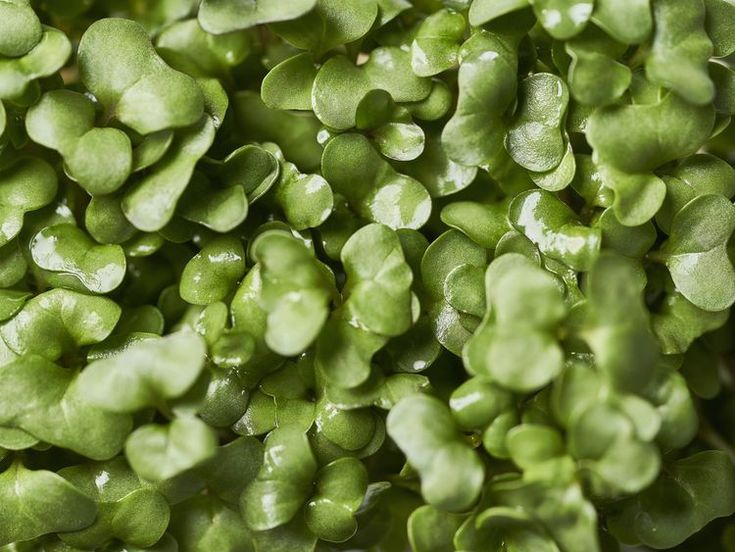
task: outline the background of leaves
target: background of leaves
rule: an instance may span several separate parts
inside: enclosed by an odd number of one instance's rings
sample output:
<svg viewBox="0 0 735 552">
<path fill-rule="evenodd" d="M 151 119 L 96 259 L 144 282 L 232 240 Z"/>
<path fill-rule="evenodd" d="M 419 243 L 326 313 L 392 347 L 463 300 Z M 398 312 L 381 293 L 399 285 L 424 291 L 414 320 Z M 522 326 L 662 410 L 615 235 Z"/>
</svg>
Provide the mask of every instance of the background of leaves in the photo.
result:
<svg viewBox="0 0 735 552">
<path fill-rule="evenodd" d="M 735 551 L 733 324 L 728 318 L 735 298 L 735 168 L 735 72 L 735 4 L 728 0 L 160 0 L 0 0 L 0 550 L 306 551 L 311 550 L 573 552 L 658 549 Z"/>
</svg>

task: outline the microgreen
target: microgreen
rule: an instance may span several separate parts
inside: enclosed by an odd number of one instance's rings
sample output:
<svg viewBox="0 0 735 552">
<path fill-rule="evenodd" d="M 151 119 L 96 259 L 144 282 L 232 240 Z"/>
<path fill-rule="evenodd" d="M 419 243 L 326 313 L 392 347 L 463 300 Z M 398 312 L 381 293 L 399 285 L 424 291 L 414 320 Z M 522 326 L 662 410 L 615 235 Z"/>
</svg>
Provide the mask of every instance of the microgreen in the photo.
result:
<svg viewBox="0 0 735 552">
<path fill-rule="evenodd" d="M 650 549 L 735 551 L 735 444 L 732 373 L 735 290 L 735 60 L 735 5 L 732 0 L 80 0 L 0 0 L 0 552 L 35 551 L 412 552 L 642 552 Z"/>
</svg>

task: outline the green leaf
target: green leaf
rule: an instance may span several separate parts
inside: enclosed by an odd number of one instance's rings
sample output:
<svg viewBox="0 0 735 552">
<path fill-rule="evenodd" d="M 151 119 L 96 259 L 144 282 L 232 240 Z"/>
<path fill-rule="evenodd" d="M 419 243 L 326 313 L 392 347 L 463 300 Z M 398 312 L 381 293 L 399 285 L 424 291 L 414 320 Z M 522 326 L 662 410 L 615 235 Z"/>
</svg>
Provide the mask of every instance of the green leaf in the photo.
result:
<svg viewBox="0 0 735 552">
<path fill-rule="evenodd" d="M 651 220 L 636 226 L 625 226 L 618 219 L 613 209 L 607 208 L 600 216 L 595 224 L 600 228 L 603 248 L 613 250 L 628 257 L 641 258 L 648 252 L 655 242 L 657 237 L 656 229 Z"/>
<path fill-rule="evenodd" d="M 727 244 L 735 228 L 735 208 L 730 201 L 719 195 L 707 194 L 696 198 L 685 205 L 673 218 L 669 240 L 662 246 L 661 253 L 677 288 L 685 297 L 701 309 L 709 311 L 719 311 L 727 308 L 735 302 L 735 271 L 727 253 Z"/>
<path fill-rule="evenodd" d="M 703 0 L 697 0 L 683 4 L 668 0 L 653 2 L 653 13 L 655 24 L 655 30 L 650 54 L 646 59 L 646 76 L 653 82 L 671 89 L 681 95 L 686 101 L 699 105 L 705 105 L 711 102 L 714 95 L 714 87 L 707 70 L 707 63 L 713 52 L 713 45 L 706 33 L 705 24 L 705 6 Z"/>
<path fill-rule="evenodd" d="M 144 548 L 151 547 L 161 539 L 168 525 L 170 516 L 169 507 L 164 497 L 154 489 L 144 488 L 137 476 L 126 464 L 122 457 L 107 462 L 82 464 L 62 469 L 59 474 L 97 503 L 98 514 L 93 524 L 78 531 L 61 533 L 60 538 L 67 544 L 85 549 L 103 547 L 111 538 L 117 538 L 133 546 Z"/>
<path fill-rule="evenodd" d="M 621 2 L 617 0 L 596 0 L 592 18 L 593 22 L 615 39 L 626 44 L 638 44 L 644 42 L 651 32 L 653 28 L 650 0 L 625 0 Z"/>
<path fill-rule="evenodd" d="M 275 528 L 291 520 L 310 495 L 312 482 L 318 468 L 306 436 L 292 427 L 277 429 L 270 433 L 265 442 L 264 462 L 256 479 L 244 491 L 240 500 L 241 510 L 246 523 L 252 529 L 261 531 Z"/>
<path fill-rule="evenodd" d="M 615 215 L 622 224 L 629 227 L 642 225 L 652 219 L 662 206 L 666 195 L 666 186 L 663 180 L 650 173 L 629 174 L 618 170 L 610 165 L 600 165 L 599 174 L 603 184 L 614 192 L 614 200 L 612 206 Z"/>
<path fill-rule="evenodd" d="M 316 366 L 325 375 L 328 382 L 334 386 L 353 388 L 365 383 L 371 373 L 371 361 L 374 354 L 386 344 L 388 338 L 351 324 L 338 316 L 334 316 L 327 321 L 316 344 Z"/>
<path fill-rule="evenodd" d="M 261 91 L 261 96 L 265 104 L 270 108 L 277 109 L 311 110 L 311 101 L 312 89 L 317 72 L 313 58 L 308 52 L 297 55 L 282 62 L 272 69 L 263 80 Z"/>
<path fill-rule="evenodd" d="M 524 8 L 529 6 L 529 0 L 473 0 L 468 13 L 470 25 L 477 27 L 507 14 Z"/>
<path fill-rule="evenodd" d="M 658 347 L 649 329 L 649 315 L 642 298 L 646 282 L 642 267 L 635 261 L 606 252 L 600 256 L 590 272 L 586 284 L 586 292 L 588 299 L 586 310 L 586 321 L 580 332 L 594 353 L 596 362 L 615 387 L 631 392 L 641 391 L 650 383 L 658 356 Z"/>
<path fill-rule="evenodd" d="M 727 321 L 728 311 L 708 312 L 697 307 L 679 293 L 675 292 L 666 295 L 658 312 L 652 316 L 653 330 L 657 337 L 664 354 L 676 354 L 685 353 L 695 339 L 706 333 L 722 326 Z"/>
<path fill-rule="evenodd" d="M 631 174 L 648 172 L 670 161 L 693 154 L 708 139 L 714 120 L 713 110 L 708 106 L 695 106 L 687 103 L 675 94 L 669 93 L 655 104 L 609 106 L 596 110 L 590 117 L 587 125 L 586 136 L 601 161 L 623 171 Z"/>
<path fill-rule="evenodd" d="M 116 18 L 98 20 L 90 26 L 79 41 L 78 62 L 82 82 L 104 107 L 110 117 L 114 117 L 140 134 L 148 134 L 168 128 L 186 127 L 199 121 L 204 112 L 204 100 L 199 87 L 191 77 L 170 68 L 158 55 L 152 45 L 144 28 L 133 21 Z"/>
<path fill-rule="evenodd" d="M 346 297 L 345 306 L 350 318 L 375 333 L 387 336 L 395 336 L 404 333 L 412 324 L 411 295 L 410 290 L 413 279 L 411 270 L 405 261 L 400 242 L 396 233 L 384 225 L 372 224 L 362 228 L 353 234 L 343 247 L 341 256 L 347 280 L 343 293 Z"/>
<path fill-rule="evenodd" d="M 413 511 L 408 520 L 407 527 L 409 541 L 411 545 L 411 549 L 416 552 L 439 552 L 446 550 L 453 549 L 453 537 L 463 521 L 463 517 L 459 515 L 448 514 L 429 505 L 425 505 Z"/>
<path fill-rule="evenodd" d="M 595 27 L 590 26 L 582 34 L 565 43 L 565 48 L 571 59 L 568 76 L 570 92 L 575 100 L 584 106 L 600 106 L 615 103 L 630 86 L 632 78 L 631 70 L 616 59 L 625 52 L 625 46 Z M 649 18 L 650 27 L 650 12 L 647 6 L 648 0 L 644 0 Z M 616 14 L 627 14 L 627 12 L 615 9 Z M 598 9 L 605 5 L 598 3 Z M 632 27 L 625 25 L 626 30 Z"/>
<path fill-rule="evenodd" d="M 439 10 L 428 17 L 422 23 L 411 46 L 411 63 L 414 73 L 420 76 L 432 76 L 453 68 L 458 64 L 458 56 L 459 44 L 464 36 L 466 24 L 464 17 L 459 13 L 446 10 Z"/>
<path fill-rule="evenodd" d="M 179 397 L 188 390 L 200 374 L 204 362 L 205 346 L 203 338 L 193 332 L 183 331 L 162 338 L 138 341 L 117 355 L 90 363 L 82 372 L 78 384 L 90 402 L 112 412 L 132 412 L 146 406 L 157 406 L 162 401 Z M 157 359 L 155 364 L 150 363 L 151 358 Z"/>
<path fill-rule="evenodd" d="M 242 187 L 249 203 L 253 203 L 262 197 L 276 182 L 280 173 L 280 168 L 278 156 L 265 148 L 254 145 L 245 145 L 235 150 L 224 159 L 221 163 L 217 164 L 217 172 L 222 181 L 229 186 Z"/>
<path fill-rule="evenodd" d="M 713 45 L 713 55 L 718 58 L 730 55 L 735 49 L 735 40 L 732 33 L 732 19 L 735 14 L 735 8 L 729 0 L 705 0 L 706 14 L 705 24 L 707 33 Z"/>
<path fill-rule="evenodd" d="M 125 438 L 132 427 L 132 421 L 128 416 L 109 413 L 88 402 L 78 384 L 77 374 L 53 364 L 37 356 L 24 356 L 0 368 L 6 386 L 0 405 L 0 425 L 23 430 L 44 441 L 60 447 L 67 448 L 94 459 L 104 459 L 112 457 L 121 450 Z M 24 401 L 17 401 L 18 396 L 29 397 Z"/>
<path fill-rule="evenodd" d="M 705 451 L 672 463 L 657 481 L 640 495 L 623 501 L 611 512 L 608 521 L 611 532 L 623 540 L 627 534 L 646 545 L 658 549 L 670 548 L 677 545 L 701 529 L 713 519 L 731 515 L 735 508 L 735 496 L 732 491 L 734 474 L 731 460 L 722 451 Z"/>
<path fill-rule="evenodd" d="M 289 224 L 297 230 L 304 230 L 320 226 L 331 214 L 334 206 L 334 196 L 328 182 L 321 176 L 317 174 L 305 174 L 300 172 L 296 165 L 286 160 L 277 145 L 269 143 L 264 145 L 278 160 L 280 164 L 280 177 L 273 186 L 273 198 L 275 202 L 282 210 Z"/>
<path fill-rule="evenodd" d="M 122 248 L 117 245 L 97 245 L 85 232 L 70 224 L 60 224 L 44 228 L 34 236 L 30 244 L 30 252 L 35 264 L 42 269 L 55 273 L 57 275 L 46 279 L 59 285 L 70 278 L 79 282 L 88 290 L 94 293 L 108 293 L 119 286 L 122 282 L 126 272 L 126 259 Z"/>
<path fill-rule="evenodd" d="M 465 42 L 460 51 L 460 66 L 458 74 L 459 93 L 455 112 L 444 128 L 442 135 L 442 142 L 449 158 L 465 166 L 482 166 L 494 161 L 505 137 L 506 123 L 501 119 L 504 113 L 516 97 L 518 55 L 516 46 L 488 32 L 480 31 Z"/>
<path fill-rule="evenodd" d="M 40 101 L 29 109 L 26 118 L 26 127 L 29 137 L 37 143 L 57 151 L 62 155 L 68 175 L 76 181 L 91 195 L 102 195 L 111 193 L 121 187 L 132 171 L 133 155 L 130 139 L 123 131 L 113 128 L 101 128 L 95 126 L 95 105 L 87 96 L 67 90 L 53 90 L 43 95 Z"/>
<path fill-rule="evenodd" d="M 17 99 L 24 95 L 36 93 L 31 85 L 38 79 L 54 75 L 66 63 L 72 52 L 72 47 L 71 43 L 64 33 L 56 29 L 43 26 L 43 33 L 39 42 L 21 57 L 13 58 L 0 57 L 0 99 Z"/>
<path fill-rule="evenodd" d="M 201 5 L 198 14 L 199 23 L 206 32 L 217 34 L 221 34 L 252 27 L 266 23 L 295 19 L 314 8 L 317 0 L 297 0 L 286 5 L 273 0 L 258 0 L 254 1 L 246 0 L 204 0 Z"/>
<path fill-rule="evenodd" d="M 486 318 L 462 351 L 465 366 L 470 373 L 489 377 L 505 388 L 520 392 L 526 392 L 543 387 L 562 370 L 563 354 L 553 333 L 553 329 L 565 315 L 566 309 L 563 300 L 563 293 L 554 277 L 519 253 L 501 255 L 489 267 L 485 276 L 486 294 L 490 316 Z M 533 295 L 533 309 L 529 306 Z"/>
<path fill-rule="evenodd" d="M 30 540 L 46 534 L 80 529 L 92 523 L 97 513 L 94 502 L 57 474 L 44 470 L 27 470 L 20 462 L 16 462 L 0 474 L 0 504 L 0 544 L 8 544 L 13 542 Z"/>
<path fill-rule="evenodd" d="M 21 56 L 27 53 L 41 40 L 43 29 L 40 21 L 30 4 L 23 1 L 10 1 L 0 4 L 0 37 L 0 55 L 11 58 Z"/>
<path fill-rule="evenodd" d="M 521 81 L 519 93 L 519 106 L 505 139 L 505 145 L 510 155 L 518 164 L 531 171 L 542 172 L 551 170 L 559 165 L 566 151 L 561 130 L 561 126 L 569 99 L 567 87 L 560 78 L 549 73 L 537 73 Z"/>
<path fill-rule="evenodd" d="M 322 173 L 335 192 L 344 196 L 353 208 L 364 218 L 387 226 L 393 229 L 404 228 L 417 229 L 424 225 L 428 219 L 431 211 L 431 200 L 428 192 L 419 181 L 395 171 L 389 163 L 380 157 L 366 137 L 351 132 L 334 137 L 326 146 L 322 158 Z"/>
<path fill-rule="evenodd" d="M 531 0 L 534 11 L 540 23 L 553 38 L 560 40 L 565 40 L 577 34 L 583 30 L 592 14 L 594 5 L 593 0 Z"/>
<path fill-rule="evenodd" d="M 0 326 L 0 335 L 7 346 L 18 355 L 36 354 L 54 362 L 65 353 L 72 351 L 79 347 L 101 342 L 110 335 L 120 316 L 121 310 L 114 302 L 107 298 L 90 296 L 64 289 L 53 289 L 35 296 L 28 301 L 17 315 Z"/>
<path fill-rule="evenodd" d="M 207 460 L 216 454 L 217 437 L 213 429 L 197 418 L 193 417 L 177 417 L 169 425 L 151 424 L 141 426 L 131 433 L 125 444 L 125 454 L 131 466 L 142 478 L 153 481 L 159 481 L 171 478 Z"/>
<path fill-rule="evenodd" d="M 476 202 L 454 201 L 443 208 L 440 215 L 441 219 L 447 226 L 459 230 L 476 243 L 486 249 L 494 249 L 504 234 L 510 230 L 510 226 L 504 215 L 508 211 L 506 202 L 487 204 Z"/>
<path fill-rule="evenodd" d="M 442 510 L 464 510 L 473 504 L 479 495 L 484 477 L 484 466 L 478 457 L 462 438 L 447 407 L 438 399 L 424 395 L 415 395 L 403 399 L 390 411 L 387 423 L 388 432 L 404 453 L 408 461 L 421 475 L 421 487 L 423 496 L 428 503 Z"/>
<path fill-rule="evenodd" d="M 329 271 L 315 259 L 310 251 L 295 239 L 275 231 L 271 231 L 260 235 L 253 245 L 253 255 L 260 264 L 263 284 L 261 300 L 261 305 L 267 313 L 267 327 L 265 335 L 266 342 L 272 350 L 284 356 L 292 356 L 303 351 L 315 340 L 329 313 L 328 307 L 333 286 L 333 277 Z"/>
<path fill-rule="evenodd" d="M 235 285 L 245 273 L 245 253 L 240 239 L 228 236 L 220 236 L 207 243 L 187 264 L 182 272 L 180 284 L 180 294 L 183 299 L 191 304 L 206 305 L 219 301 L 228 296 Z"/>
<path fill-rule="evenodd" d="M 304 515 L 307 526 L 321 539 L 332 542 L 343 542 L 353 536 L 357 529 L 357 522 L 354 516 L 364 499 L 368 484 L 368 473 L 361 461 L 353 458 L 345 457 L 329 463 L 318 472 L 314 495 L 306 505 Z"/>
<path fill-rule="evenodd" d="M 536 424 L 520 424 L 509 431 L 506 437 L 506 445 L 511 458 L 516 465 L 523 469 L 531 467 L 546 460 L 562 455 L 564 451 L 564 447 L 561 436 L 558 431 L 550 427 Z"/>
<path fill-rule="evenodd" d="M 599 229 L 586 227 L 580 224 L 574 212 L 565 204 L 549 192 L 538 190 L 531 190 L 517 195 L 509 207 L 508 218 L 515 228 L 536 244 L 544 255 L 557 260 L 576 270 L 584 271 L 589 270 L 600 249 L 601 235 Z"/>
<path fill-rule="evenodd" d="M 376 0 L 317 0 L 313 9 L 296 19 L 280 16 L 277 21 L 271 22 L 270 28 L 277 34 L 298 48 L 312 51 L 318 56 L 337 46 L 352 42 L 364 36 L 371 28 L 377 16 L 378 8 Z M 347 10 L 351 16 L 345 19 L 343 10 Z M 305 2 L 300 0 L 301 5 Z"/>
<path fill-rule="evenodd" d="M 149 232 L 161 230 L 172 218 L 178 201 L 190 180 L 196 164 L 209 148 L 214 139 L 215 131 L 213 120 L 205 115 L 197 125 L 182 132 L 164 157 L 156 164 L 154 169 L 132 187 L 127 190 L 123 197 L 121 205 L 126 218 L 138 229 Z"/>
<path fill-rule="evenodd" d="M 21 157 L 13 163 L 4 167 L 0 179 L 0 218 L 4 222 L 0 228 L 0 246 L 4 246 L 20 232 L 23 225 L 25 213 L 37 210 L 51 202 L 56 195 L 57 187 L 57 177 L 52 167 L 40 158 L 26 157 Z"/>
<path fill-rule="evenodd" d="M 231 509 L 215 497 L 204 495 L 199 495 L 177 506 L 172 513 L 170 531 L 179 543 L 179 549 L 183 552 L 193 552 L 207 550 L 221 550 L 225 552 L 253 552 L 251 535 L 239 514 Z"/>
</svg>

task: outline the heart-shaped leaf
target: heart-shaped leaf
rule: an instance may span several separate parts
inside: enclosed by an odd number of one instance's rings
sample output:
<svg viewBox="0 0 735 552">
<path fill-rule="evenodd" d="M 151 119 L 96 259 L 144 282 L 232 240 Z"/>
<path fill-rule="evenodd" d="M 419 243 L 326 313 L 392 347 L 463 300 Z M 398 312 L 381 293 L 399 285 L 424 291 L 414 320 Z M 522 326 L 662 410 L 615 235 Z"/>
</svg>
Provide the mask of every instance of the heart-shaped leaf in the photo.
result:
<svg viewBox="0 0 735 552">
<path fill-rule="evenodd" d="M 735 208 L 730 201 L 719 195 L 708 194 L 697 197 L 685 205 L 673 218 L 669 240 L 662 247 L 661 254 L 670 272 L 677 289 L 696 306 L 708 311 L 718 311 L 726 309 L 735 302 L 735 270 L 727 254 L 727 244 L 735 229 Z"/>
<path fill-rule="evenodd" d="M 175 418 L 169 425 L 151 424 L 141 426 L 131 433 L 125 444 L 125 454 L 131 466 L 142 478 L 153 481 L 159 481 L 168 479 L 201 463 L 214 456 L 216 451 L 217 438 L 213 429 L 197 418 L 190 416 Z"/>
<path fill-rule="evenodd" d="M 198 19 L 203 29 L 210 33 L 221 34 L 252 27 L 257 25 L 279 21 L 295 19 L 313 9 L 316 4 L 316 0 L 297 0 L 285 6 L 275 0 L 203 0 L 198 13 Z"/>
<path fill-rule="evenodd" d="M 0 507 L 0 541 L 3 545 L 33 539 L 46 534 L 80 529 L 91 524 L 97 514 L 95 503 L 63 478 L 52 472 L 44 470 L 28 470 L 20 462 L 16 462 L 0 474 L 0 494 L 2 507 Z"/>
<path fill-rule="evenodd" d="M 83 83 L 105 108 L 109 116 L 116 118 L 140 134 L 148 134 L 165 129 L 190 126 L 200 120 L 204 112 L 204 100 L 199 87 L 191 77 L 172 69 L 160 58 L 151 44 L 145 29 L 133 21 L 116 18 L 98 20 L 88 28 L 79 43 L 78 58 L 80 74 Z"/>
<path fill-rule="evenodd" d="M 131 173 L 133 157 L 130 139 L 123 131 L 112 128 L 95 128 L 95 107 L 93 102 L 84 95 L 67 90 L 55 90 L 46 93 L 39 102 L 29 109 L 26 119 L 26 128 L 30 138 L 37 143 L 57 151 L 63 156 L 67 173 L 75 180 L 91 195 L 102 195 L 112 193 L 122 185 Z"/>
<path fill-rule="evenodd" d="M 57 188 L 57 177 L 51 166 L 40 158 L 22 157 L 9 166 L 3 168 L 3 173 L 0 177 L 0 217 L 3 221 L 0 231 L 0 246 L 5 245 L 19 233 L 22 227 L 25 213 L 37 210 L 51 202 L 56 194 Z"/>
<path fill-rule="evenodd" d="M 437 399 L 426 395 L 414 395 L 403 399 L 390 411 L 387 422 L 388 432 L 404 453 L 408 461 L 420 474 L 422 494 L 427 502 L 443 510 L 464 510 L 473 504 L 479 495 L 485 471 L 484 466 L 478 457 L 462 438 L 446 405 Z"/>
<path fill-rule="evenodd" d="M 653 2 L 653 13 L 655 28 L 651 51 L 646 60 L 646 75 L 653 82 L 671 89 L 679 94 L 686 100 L 697 105 L 706 105 L 712 101 L 714 94 L 714 87 L 707 70 L 707 63 L 713 52 L 713 47 L 705 28 L 705 2 L 697 1 L 681 5 L 671 1 Z"/>
<path fill-rule="evenodd" d="M 126 261 L 122 248 L 118 245 L 98 245 L 82 230 L 70 224 L 60 224 L 45 228 L 34 236 L 30 245 L 31 256 L 35 264 L 42 269 L 58 274 L 59 285 L 63 285 L 64 280 L 70 278 L 77 280 L 88 290 L 94 293 L 108 293 L 120 285 L 125 275 Z M 57 279 L 54 275 L 47 279 L 52 282 Z"/>
<path fill-rule="evenodd" d="M 549 171 L 559 165 L 566 151 L 561 130 L 561 126 L 569 99 L 567 87 L 560 78 L 549 73 L 537 73 L 521 81 L 519 93 L 519 105 L 506 136 L 505 145 L 508 152 L 517 163 L 527 169 L 536 172 Z"/>
<path fill-rule="evenodd" d="M 187 264 L 181 276 L 180 287 L 180 294 L 183 299 L 191 304 L 206 305 L 222 300 L 228 295 L 245 273 L 245 253 L 241 242 L 238 238 L 227 236 L 220 236 L 207 243 Z"/>
<path fill-rule="evenodd" d="M 81 373 L 78 385 L 90 402 L 112 412 L 131 412 L 146 406 L 156 406 L 162 401 L 179 397 L 189 389 L 199 375 L 203 366 L 206 347 L 203 338 L 192 332 L 183 331 L 161 338 L 138 341 L 116 355 L 90 363 Z M 151 358 L 157 358 L 155 365 L 150 363 Z"/>
<path fill-rule="evenodd" d="M 17 315 L 0 326 L 0 335 L 9 348 L 18 355 L 36 354 L 54 362 L 65 353 L 80 347 L 100 342 L 109 336 L 120 316 L 121 308 L 108 298 L 90 296 L 64 289 L 53 289 L 36 296 L 28 301 Z"/>
</svg>

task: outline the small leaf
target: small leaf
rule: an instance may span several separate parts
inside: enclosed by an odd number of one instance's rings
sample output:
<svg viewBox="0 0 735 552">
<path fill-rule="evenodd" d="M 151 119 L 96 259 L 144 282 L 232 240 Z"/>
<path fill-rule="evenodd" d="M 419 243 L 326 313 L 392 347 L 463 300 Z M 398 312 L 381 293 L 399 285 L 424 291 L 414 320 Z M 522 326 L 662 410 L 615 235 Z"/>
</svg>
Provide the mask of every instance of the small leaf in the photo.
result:
<svg viewBox="0 0 735 552">
<path fill-rule="evenodd" d="M 0 474 L 0 531 L 0 544 L 7 544 L 34 539 L 46 534 L 80 529 L 92 523 L 97 513 L 94 502 L 61 477 L 52 472 L 44 470 L 28 470 L 17 461 Z"/>
<path fill-rule="evenodd" d="M 713 47 L 705 29 L 705 3 L 699 0 L 682 5 L 669 0 L 653 2 L 653 13 L 655 24 L 655 30 L 651 51 L 646 60 L 646 75 L 653 82 L 674 90 L 686 100 L 697 105 L 706 105 L 712 101 L 714 94 L 714 87 L 707 70 L 707 63 L 713 52 Z"/>
<path fill-rule="evenodd" d="M 561 126 L 568 102 L 568 89 L 560 78 L 549 73 L 537 73 L 521 81 L 519 95 L 519 106 L 505 139 L 506 148 L 513 159 L 520 165 L 529 170 L 536 172 L 548 171 L 559 165 L 566 151 L 561 130 Z"/>
<path fill-rule="evenodd" d="M 541 24 L 552 37 L 559 40 L 565 40 L 577 34 L 583 30 L 592 14 L 594 4 L 592 0 L 532 0 L 534 11 Z"/>
<path fill-rule="evenodd" d="M 422 23 L 411 46 L 412 57 L 411 62 L 413 71 L 420 76 L 432 76 L 454 67 L 458 64 L 458 56 L 459 44 L 464 35 L 466 25 L 464 17 L 458 13 L 446 10 L 439 10 L 428 17 Z"/>
<path fill-rule="evenodd" d="M 479 495 L 484 477 L 484 467 L 479 458 L 463 440 L 446 406 L 438 399 L 424 395 L 415 395 L 403 399 L 390 411 L 387 424 L 389 434 L 396 442 L 406 456 L 409 462 L 421 475 L 422 494 L 427 502 L 443 510 L 464 510 L 473 504 Z"/>
<path fill-rule="evenodd" d="M 201 463 L 214 456 L 216 450 L 217 438 L 214 430 L 196 417 L 177 417 L 169 425 L 151 424 L 141 426 L 131 433 L 125 444 L 125 455 L 134 471 L 145 479 L 153 481 L 168 479 Z"/>
<path fill-rule="evenodd" d="M 692 200 L 676 214 L 672 221 L 670 238 L 662 248 L 661 252 L 677 288 L 683 295 L 698 307 L 708 311 L 718 311 L 726 309 L 735 302 L 735 272 L 726 250 L 728 241 L 735 230 L 735 208 L 731 202 L 719 195 L 703 195 Z"/>
<path fill-rule="evenodd" d="M 58 274 L 59 278 L 71 277 L 79 281 L 85 288 L 94 293 L 108 293 L 116 288 L 122 283 L 126 269 L 126 259 L 122 248 L 117 245 L 97 245 L 85 232 L 70 224 L 60 224 L 45 228 L 34 236 L 30 245 L 30 250 L 34 263 L 42 269 Z M 53 277 L 47 280 L 54 281 Z"/>
<path fill-rule="evenodd" d="M 113 412 L 131 412 L 147 406 L 156 406 L 162 400 L 179 397 L 194 383 L 200 372 L 204 362 L 205 346 L 203 338 L 192 332 L 179 332 L 162 338 L 140 341 L 132 345 L 117 355 L 90 363 L 81 373 L 79 381 L 80 388 L 91 402 Z M 150 364 L 150 358 L 156 358 L 156 364 Z"/>
<path fill-rule="evenodd" d="M 181 276 L 180 287 L 180 296 L 186 301 L 192 304 L 207 305 L 224 299 L 230 292 L 245 273 L 245 255 L 241 241 L 237 238 L 226 236 L 219 236 L 206 244 L 185 266 Z"/>
</svg>

